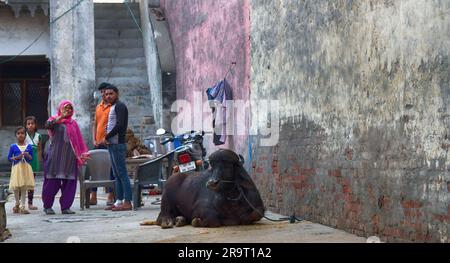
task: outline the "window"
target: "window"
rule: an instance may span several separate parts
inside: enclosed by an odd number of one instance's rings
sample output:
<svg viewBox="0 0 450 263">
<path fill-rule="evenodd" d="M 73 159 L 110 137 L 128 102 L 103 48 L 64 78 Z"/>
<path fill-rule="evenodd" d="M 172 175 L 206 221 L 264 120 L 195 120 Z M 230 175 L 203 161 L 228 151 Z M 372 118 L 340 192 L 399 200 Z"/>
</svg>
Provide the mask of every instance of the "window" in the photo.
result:
<svg viewBox="0 0 450 263">
<path fill-rule="evenodd" d="M 42 128 L 48 117 L 48 110 L 47 110 L 49 91 L 49 63 L 46 61 L 24 61 L 20 60 L 0 65 L 0 126 L 13 126 L 24 125 L 24 120 L 26 116 L 32 115 L 36 117 L 38 121 L 38 127 Z"/>
</svg>

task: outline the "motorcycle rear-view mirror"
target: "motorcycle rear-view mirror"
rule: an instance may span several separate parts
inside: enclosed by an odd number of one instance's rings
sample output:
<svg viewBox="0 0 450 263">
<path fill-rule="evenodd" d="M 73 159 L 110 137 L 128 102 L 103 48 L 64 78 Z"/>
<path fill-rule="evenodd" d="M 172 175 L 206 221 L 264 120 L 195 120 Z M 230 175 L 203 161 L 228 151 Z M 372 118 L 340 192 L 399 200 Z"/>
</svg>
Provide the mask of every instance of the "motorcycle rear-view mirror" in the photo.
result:
<svg viewBox="0 0 450 263">
<path fill-rule="evenodd" d="M 161 128 L 162 129 L 158 129 L 156 132 L 156 134 L 160 136 L 160 135 L 164 135 L 166 132 L 166 130 Z"/>
</svg>

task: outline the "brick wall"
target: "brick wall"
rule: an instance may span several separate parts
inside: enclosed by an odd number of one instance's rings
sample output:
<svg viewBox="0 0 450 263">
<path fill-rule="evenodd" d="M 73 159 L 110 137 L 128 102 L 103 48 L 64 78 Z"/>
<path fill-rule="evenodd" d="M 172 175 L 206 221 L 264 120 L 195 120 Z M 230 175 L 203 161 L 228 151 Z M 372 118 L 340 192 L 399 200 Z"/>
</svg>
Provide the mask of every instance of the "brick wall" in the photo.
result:
<svg viewBox="0 0 450 263">
<path fill-rule="evenodd" d="M 409 241 L 448 242 L 449 204 L 449 173 L 445 170 L 448 164 L 449 108 L 449 18 L 444 12 L 449 9 L 449 3 L 440 1 L 259 1 L 251 3 L 251 102 L 264 98 L 278 99 L 280 103 L 280 141 L 275 147 L 262 147 L 259 143 L 261 135 L 252 139 L 252 175 L 260 188 L 267 208 L 286 214 L 295 213 L 310 220 L 342 229 L 363 236 L 377 235 L 386 241 Z M 264 127 L 265 122 L 256 122 L 254 129 Z M 252 117 L 258 111 L 253 108 Z"/>
</svg>

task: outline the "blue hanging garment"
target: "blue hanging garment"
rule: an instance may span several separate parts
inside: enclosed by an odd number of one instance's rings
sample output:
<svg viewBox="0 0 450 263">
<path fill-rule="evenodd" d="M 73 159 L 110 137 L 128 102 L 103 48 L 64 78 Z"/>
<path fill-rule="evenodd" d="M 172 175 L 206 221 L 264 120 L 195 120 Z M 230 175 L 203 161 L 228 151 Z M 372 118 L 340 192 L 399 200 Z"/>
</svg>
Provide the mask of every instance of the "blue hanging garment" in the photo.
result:
<svg viewBox="0 0 450 263">
<path fill-rule="evenodd" d="M 226 141 L 226 120 L 227 112 L 226 101 L 233 99 L 232 93 L 232 89 L 229 83 L 224 78 L 214 86 L 207 89 L 206 91 L 210 107 L 212 108 L 213 118 L 213 127 L 214 131 L 213 142 L 216 145 L 223 145 Z M 228 110 L 233 110 L 232 108 Z"/>
</svg>

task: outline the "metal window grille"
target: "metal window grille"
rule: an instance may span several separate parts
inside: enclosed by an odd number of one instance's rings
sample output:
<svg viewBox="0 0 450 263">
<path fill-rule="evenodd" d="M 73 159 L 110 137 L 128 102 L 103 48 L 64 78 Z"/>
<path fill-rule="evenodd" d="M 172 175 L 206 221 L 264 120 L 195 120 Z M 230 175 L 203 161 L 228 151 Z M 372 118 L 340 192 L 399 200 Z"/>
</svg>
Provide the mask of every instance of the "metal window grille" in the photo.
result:
<svg viewBox="0 0 450 263">
<path fill-rule="evenodd" d="M 37 118 L 38 127 L 42 128 L 45 122 L 48 118 L 47 102 L 48 100 L 48 85 L 46 81 L 37 80 L 33 81 L 27 81 L 26 92 L 26 117 L 31 115 Z"/>
<path fill-rule="evenodd" d="M 0 82 L 0 98 L 1 104 L 0 108 L 1 114 L 1 120 L 0 122 L 1 126 L 13 126 L 24 125 L 24 120 L 26 116 L 32 115 L 36 117 L 38 121 L 38 127 L 42 128 L 48 117 L 48 112 L 47 105 L 49 92 L 48 87 L 48 82 L 43 80 L 5 80 Z"/>
<path fill-rule="evenodd" d="M 2 123 L 4 126 L 13 125 L 17 126 L 22 124 L 22 86 L 20 81 L 11 81 L 7 82 L 4 82 L 2 86 Z"/>
</svg>

